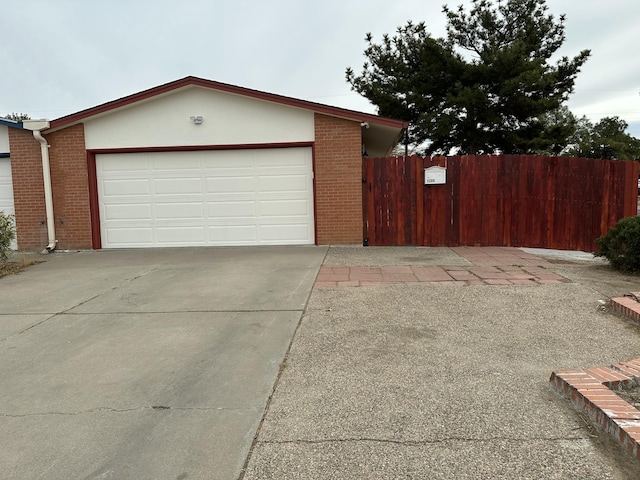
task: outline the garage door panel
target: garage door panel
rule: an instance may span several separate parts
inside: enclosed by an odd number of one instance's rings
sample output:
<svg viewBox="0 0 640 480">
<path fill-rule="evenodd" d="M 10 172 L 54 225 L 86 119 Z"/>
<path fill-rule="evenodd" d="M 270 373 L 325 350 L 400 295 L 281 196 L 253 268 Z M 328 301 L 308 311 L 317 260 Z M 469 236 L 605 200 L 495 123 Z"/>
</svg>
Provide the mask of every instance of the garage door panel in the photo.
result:
<svg viewBox="0 0 640 480">
<path fill-rule="evenodd" d="M 97 169 L 99 173 L 103 172 L 107 173 L 114 172 L 124 172 L 147 171 L 151 168 L 148 160 L 144 155 L 136 156 L 136 154 L 120 154 L 116 156 L 111 156 L 108 162 L 102 163 Z"/>
<path fill-rule="evenodd" d="M 8 158 L 0 158 L 0 210 L 5 212 L 7 214 L 14 214 L 14 202 L 12 180 L 12 173 L 10 159 Z"/>
<path fill-rule="evenodd" d="M 14 215 L 15 211 L 13 189 L 11 164 L 9 158 L 0 158 L 0 211 L 2 211 L 8 215 Z M 17 249 L 17 243 L 15 239 L 11 243 L 11 249 Z"/>
<path fill-rule="evenodd" d="M 288 239 L 289 244 L 295 244 L 308 237 L 309 233 L 308 225 L 304 224 L 293 224 L 289 225 L 261 225 L 260 230 L 261 235 L 260 236 L 263 242 L 275 244 L 281 242 L 283 238 Z"/>
<path fill-rule="evenodd" d="M 217 194 L 226 192 L 233 193 L 249 193 L 253 194 L 255 191 L 255 180 L 254 176 L 245 176 L 229 175 L 231 176 L 213 177 L 206 177 L 206 193 Z"/>
<path fill-rule="evenodd" d="M 205 245 L 205 226 L 195 227 L 186 227 L 157 227 L 157 244 L 169 246 L 178 245 L 183 245 L 186 241 L 191 245 Z"/>
<path fill-rule="evenodd" d="M 302 192 L 307 193 L 307 177 L 302 175 L 282 175 L 276 176 L 270 175 L 272 176 L 262 176 L 258 177 L 258 192 Z"/>
<path fill-rule="evenodd" d="M 143 246 L 153 244 L 153 228 L 151 227 L 144 228 L 138 227 L 115 227 L 110 229 L 106 232 L 106 243 L 112 247 L 116 247 Z M 105 239 L 103 236 L 103 242 Z"/>
<path fill-rule="evenodd" d="M 203 215 L 203 207 L 202 203 L 156 203 L 156 211 L 155 218 L 158 220 L 177 220 L 202 219 Z"/>
<path fill-rule="evenodd" d="M 202 195 L 202 182 L 200 178 L 163 178 L 154 180 L 154 193 L 162 195 L 163 194 L 198 195 Z"/>
<path fill-rule="evenodd" d="M 209 235 L 210 243 L 214 245 L 228 245 L 233 242 L 234 245 L 254 245 L 258 242 L 257 225 L 222 225 L 220 226 L 209 226 Z"/>
<path fill-rule="evenodd" d="M 306 157 L 299 155 L 299 149 L 276 149 L 263 152 L 256 158 L 256 163 L 258 168 L 264 167 L 268 168 L 283 167 L 293 167 L 297 166 L 304 167 L 306 166 Z"/>
<path fill-rule="evenodd" d="M 284 219 L 284 217 L 307 217 L 310 213 L 310 207 L 309 202 L 305 200 L 292 201 L 288 200 L 286 201 L 266 201 L 260 203 L 259 214 L 262 217 L 276 217 Z"/>
<path fill-rule="evenodd" d="M 216 171 L 216 175 L 220 174 L 223 175 L 234 171 L 238 172 L 247 171 L 253 171 L 255 168 L 255 163 L 253 153 L 243 150 L 237 151 L 217 152 L 217 155 L 213 156 L 205 154 L 201 160 L 203 169 Z"/>
<path fill-rule="evenodd" d="M 150 166 L 154 171 L 171 173 L 172 172 L 194 171 L 197 175 L 201 168 L 201 159 L 196 155 L 193 156 L 186 158 L 181 158 L 179 162 L 176 162 L 174 157 L 153 157 Z"/>
<path fill-rule="evenodd" d="M 313 186 L 310 148 L 191 152 L 175 152 L 96 155 L 96 170 L 98 174 L 98 192 L 103 246 L 107 248 L 163 246 L 212 245 L 305 244 L 314 244 L 313 221 Z"/>
<path fill-rule="evenodd" d="M 152 219 L 151 204 L 140 204 L 124 203 L 122 204 L 114 204 L 106 206 L 104 210 L 105 214 L 105 220 L 148 220 Z"/>
<path fill-rule="evenodd" d="M 136 195 L 148 196 L 151 192 L 150 181 L 146 179 L 132 179 L 124 178 L 122 179 L 106 180 L 102 181 L 102 188 L 104 196 L 111 196 L 118 197 Z"/>
<path fill-rule="evenodd" d="M 256 216 L 256 202 L 252 200 L 246 201 L 236 201 L 214 202 L 208 202 L 208 216 L 210 219 L 223 218 L 240 218 L 245 217 L 252 218 Z"/>
</svg>

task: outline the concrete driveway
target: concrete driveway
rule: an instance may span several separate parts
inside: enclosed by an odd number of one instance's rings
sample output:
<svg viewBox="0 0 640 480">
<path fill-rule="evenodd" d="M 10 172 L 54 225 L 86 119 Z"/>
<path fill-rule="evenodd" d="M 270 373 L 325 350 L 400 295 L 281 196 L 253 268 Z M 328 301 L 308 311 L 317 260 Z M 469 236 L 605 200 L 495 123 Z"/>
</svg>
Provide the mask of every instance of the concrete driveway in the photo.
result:
<svg viewBox="0 0 640 480">
<path fill-rule="evenodd" d="M 218 248 L 143 250 L 55 253 L 44 263 L 29 268 L 20 275 L 0 278 L 0 477 L 24 479 L 234 479 L 240 475 L 286 353 L 327 249 L 323 247 L 275 247 L 271 248 Z"/>
</svg>

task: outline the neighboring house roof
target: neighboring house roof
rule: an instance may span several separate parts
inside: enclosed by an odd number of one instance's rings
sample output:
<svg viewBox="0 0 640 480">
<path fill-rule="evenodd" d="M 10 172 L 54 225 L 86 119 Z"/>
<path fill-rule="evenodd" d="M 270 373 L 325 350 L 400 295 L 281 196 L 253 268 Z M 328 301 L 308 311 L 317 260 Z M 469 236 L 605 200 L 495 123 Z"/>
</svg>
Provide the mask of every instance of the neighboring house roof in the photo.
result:
<svg viewBox="0 0 640 480">
<path fill-rule="evenodd" d="M 8 119 L 1 117 L 0 118 L 0 125 L 7 126 L 13 128 L 23 129 L 23 123 L 21 122 Z"/>
<path fill-rule="evenodd" d="M 6 126 L 12 128 L 23 129 L 23 125 L 22 122 L 20 122 L 0 117 L 0 126 Z M 10 158 L 10 153 L 8 152 L 0 152 L 0 158 Z"/>
<path fill-rule="evenodd" d="M 99 116 L 130 106 L 135 103 L 191 86 L 196 86 L 257 99 L 312 111 L 318 113 L 369 124 L 363 131 L 363 140 L 365 144 L 370 143 L 375 150 L 382 148 L 390 151 L 400 138 L 408 123 L 403 121 L 298 99 L 213 81 L 193 76 L 189 76 L 184 78 L 155 87 L 59 118 L 51 121 L 49 131 L 53 131 L 73 125 L 94 117 Z"/>
</svg>

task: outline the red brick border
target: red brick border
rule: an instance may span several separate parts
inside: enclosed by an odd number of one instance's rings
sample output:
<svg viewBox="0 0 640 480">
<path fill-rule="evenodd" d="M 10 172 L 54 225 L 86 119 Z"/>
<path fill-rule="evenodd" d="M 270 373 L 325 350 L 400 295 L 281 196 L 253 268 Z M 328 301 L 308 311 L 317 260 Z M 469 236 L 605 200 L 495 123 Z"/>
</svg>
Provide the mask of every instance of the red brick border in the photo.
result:
<svg viewBox="0 0 640 480">
<path fill-rule="evenodd" d="M 581 370 L 568 370 L 553 372 L 550 379 L 551 388 L 569 400 L 576 409 L 584 413 L 594 424 L 607 432 L 629 452 L 636 458 L 640 459 L 640 411 L 629 404 L 614 392 L 611 388 L 636 385 L 640 384 L 640 357 L 626 362 L 622 362 L 610 367 L 598 367 Z"/>
<path fill-rule="evenodd" d="M 628 295 L 623 297 L 618 297 L 610 299 L 610 305 L 613 310 L 614 311 L 627 317 L 631 320 L 639 324 L 640 324 L 640 302 L 637 300 L 640 299 L 640 292 L 633 292 Z"/>
</svg>

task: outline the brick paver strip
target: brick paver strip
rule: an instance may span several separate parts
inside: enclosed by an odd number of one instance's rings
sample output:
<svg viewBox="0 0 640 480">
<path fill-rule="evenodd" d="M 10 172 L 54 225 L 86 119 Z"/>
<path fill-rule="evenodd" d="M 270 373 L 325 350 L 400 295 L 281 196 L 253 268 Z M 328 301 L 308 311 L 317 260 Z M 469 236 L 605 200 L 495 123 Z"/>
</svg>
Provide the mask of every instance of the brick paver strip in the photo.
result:
<svg viewBox="0 0 640 480">
<path fill-rule="evenodd" d="M 396 283 L 423 284 L 427 283 L 477 285 L 513 285 L 526 286 L 546 284 L 553 285 L 570 281 L 546 268 L 554 265 L 536 256 L 511 247 L 452 247 L 452 251 L 472 264 L 467 266 L 392 265 L 375 267 L 367 266 L 321 266 L 316 282 L 316 286 L 367 286 L 379 283 Z M 619 307 L 623 313 L 629 312 L 627 306 Z M 640 310 L 638 316 L 640 321 Z"/>
<path fill-rule="evenodd" d="M 449 271 L 448 273 L 456 280 L 471 280 L 479 278 L 475 276 L 471 273 L 472 272 L 467 271 Z"/>
<path fill-rule="evenodd" d="M 413 274 L 412 271 L 411 266 L 385 266 L 380 268 L 382 275 L 389 274 Z"/>
<path fill-rule="evenodd" d="M 640 411 L 626 402 L 611 389 L 622 386 L 638 384 L 640 380 L 640 357 L 608 367 L 595 367 L 582 370 L 556 371 L 551 374 L 550 385 L 552 389 L 569 400 L 575 408 L 588 416 L 593 423 L 606 431 L 624 448 L 635 457 L 640 459 Z"/>
<path fill-rule="evenodd" d="M 510 285 L 512 284 L 509 280 L 503 279 L 483 279 L 486 284 L 489 285 Z"/>
<path fill-rule="evenodd" d="M 521 279 L 513 278 L 509 280 L 511 284 L 518 285 L 538 285 L 535 281 L 528 279 Z"/>
<path fill-rule="evenodd" d="M 389 273 L 383 272 L 382 276 L 384 282 L 418 282 L 418 279 L 411 273 Z"/>
<path fill-rule="evenodd" d="M 345 281 L 349 280 L 349 274 L 336 274 L 326 273 L 320 272 L 318 276 L 316 281 Z"/>
<path fill-rule="evenodd" d="M 444 268 L 435 266 L 412 266 L 411 269 L 413 273 L 418 280 L 422 282 L 428 282 L 449 281 L 453 280 L 452 276 L 447 273 Z"/>
<path fill-rule="evenodd" d="M 366 282 L 372 283 L 377 282 L 379 283 L 383 281 L 383 276 L 379 273 L 352 273 L 349 279 L 353 281 Z"/>
</svg>

